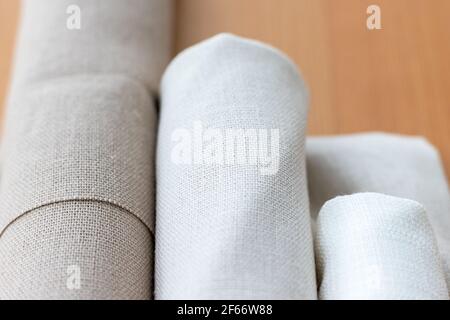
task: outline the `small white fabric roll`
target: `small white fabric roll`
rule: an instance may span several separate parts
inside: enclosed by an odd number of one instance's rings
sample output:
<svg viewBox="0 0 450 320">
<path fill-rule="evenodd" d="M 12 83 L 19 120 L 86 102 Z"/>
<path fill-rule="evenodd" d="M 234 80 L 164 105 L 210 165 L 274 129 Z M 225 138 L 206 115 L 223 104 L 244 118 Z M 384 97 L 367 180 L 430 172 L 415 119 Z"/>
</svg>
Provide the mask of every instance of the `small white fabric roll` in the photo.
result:
<svg viewBox="0 0 450 320">
<path fill-rule="evenodd" d="M 436 237 L 443 262 L 448 285 L 450 285 L 450 199 L 447 181 L 437 150 L 423 138 L 379 133 L 368 133 L 328 137 L 312 137 L 307 139 L 307 155 L 308 183 L 311 206 L 311 211 L 314 217 L 325 202 L 337 196 L 362 192 L 376 192 L 417 201 L 424 206 Z"/>
<path fill-rule="evenodd" d="M 216 36 L 183 52 L 169 66 L 162 81 L 162 101 L 157 153 L 157 196 L 155 272 L 155 298 L 160 299 L 316 299 L 315 271 L 304 158 L 304 139 L 307 110 L 307 91 L 295 67 L 281 52 L 258 42 L 224 34 Z"/>
<path fill-rule="evenodd" d="M 347 299 L 448 299 L 447 287 L 438 250 L 432 230 L 423 207 L 415 201 L 374 193 L 361 193 L 335 198 L 327 202 L 320 211 L 317 222 L 316 244 L 316 257 L 320 290 L 319 297 L 324 300 Z"/>
</svg>

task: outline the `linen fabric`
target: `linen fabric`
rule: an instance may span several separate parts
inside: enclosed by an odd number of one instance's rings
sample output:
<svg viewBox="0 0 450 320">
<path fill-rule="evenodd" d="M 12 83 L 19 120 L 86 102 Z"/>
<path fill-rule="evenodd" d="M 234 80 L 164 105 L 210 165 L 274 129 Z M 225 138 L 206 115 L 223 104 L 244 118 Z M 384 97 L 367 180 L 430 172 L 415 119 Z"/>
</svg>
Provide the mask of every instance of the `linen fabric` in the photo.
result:
<svg viewBox="0 0 450 320">
<path fill-rule="evenodd" d="M 0 259 L 0 298 L 25 299 L 103 299 L 150 298 L 151 294 L 153 210 L 153 174 L 152 161 L 156 122 L 154 106 L 148 93 L 140 83 L 131 81 L 126 77 L 108 75 L 75 77 L 29 86 L 27 92 L 13 100 L 9 107 L 3 144 L 3 165 L 0 186 Z M 80 267 L 82 289 L 70 290 L 66 284 L 66 269 L 73 265 Z M 135 255 L 136 265 L 124 260 L 128 254 Z M 145 265 L 147 269 L 145 273 L 140 269 Z M 118 239 L 124 240 L 117 248 Z M 130 287 L 129 294 L 123 291 Z"/>
<path fill-rule="evenodd" d="M 316 244 L 316 257 L 320 287 L 319 298 L 327 300 L 344 299 L 448 299 L 447 287 L 436 242 L 424 208 L 417 202 L 405 199 L 374 193 L 361 193 L 352 195 L 337 197 L 325 203 L 320 211 L 317 222 Z"/>
<path fill-rule="evenodd" d="M 364 192 L 376 192 L 417 201 L 425 207 L 429 220 L 435 234 L 443 263 L 448 285 L 450 284 L 450 222 L 450 202 L 449 191 L 445 174 L 437 150 L 423 138 L 379 133 L 367 133 L 330 137 L 312 137 L 307 140 L 307 159 L 309 190 L 312 214 L 314 218 L 323 204 L 336 196 Z"/>
<path fill-rule="evenodd" d="M 14 223 L 3 233 L 0 247 L 1 299 L 144 299 L 152 296 L 152 275 L 153 261 L 151 253 L 153 246 L 153 238 L 147 227 L 138 219 L 127 211 L 111 204 L 90 200 L 83 201 L 76 200 L 54 203 L 35 209 Z"/>
<path fill-rule="evenodd" d="M 170 57 L 170 21 L 172 2 L 165 0 L 76 0 L 72 1 L 60 0 L 39 1 L 27 0 L 22 3 L 23 12 L 11 92 L 8 105 L 2 145 L 2 178 L 0 184 L 0 299 L 148 299 L 152 297 L 154 208 L 154 151 L 156 139 L 156 112 L 153 94 L 157 91 L 160 75 Z M 72 14 L 67 8 L 74 5 L 80 8 L 81 26 L 80 30 L 67 28 L 66 21 Z"/>
<path fill-rule="evenodd" d="M 154 94 L 159 87 L 160 77 L 171 57 L 173 0 L 44 0 L 46 1 L 22 0 L 22 17 L 20 27 L 15 69 L 13 75 L 14 87 L 21 85 L 83 74 L 120 74 L 134 79 L 140 82 Z M 79 30 L 76 23 L 79 17 Z"/>
<path fill-rule="evenodd" d="M 155 299 L 315 299 L 317 294 L 304 158 L 304 140 L 307 111 L 307 91 L 295 67 L 281 52 L 261 43 L 226 34 L 221 34 L 192 47 L 179 54 L 169 66 L 162 79 L 162 100 L 157 149 L 157 190 L 155 276 Z M 218 138 L 236 130 L 268 130 L 267 135 L 273 137 L 271 129 L 279 129 L 279 148 L 274 148 L 274 154 L 279 154 L 279 167 L 272 172 L 266 172 L 265 163 L 259 161 L 258 153 L 264 144 L 274 147 L 276 140 L 260 139 L 258 147 L 246 140 L 245 149 L 235 156 L 247 155 L 248 162 L 220 162 L 225 141 Z M 173 155 L 181 142 L 185 143 L 184 155 L 186 162 Z M 205 129 L 217 130 L 196 137 L 195 124 Z M 232 146 L 237 149 L 244 145 L 237 142 Z M 238 136 L 247 137 L 248 132 L 242 131 Z M 223 152 L 229 157 L 228 149 Z M 209 149 L 211 158 L 206 157 Z"/>
</svg>

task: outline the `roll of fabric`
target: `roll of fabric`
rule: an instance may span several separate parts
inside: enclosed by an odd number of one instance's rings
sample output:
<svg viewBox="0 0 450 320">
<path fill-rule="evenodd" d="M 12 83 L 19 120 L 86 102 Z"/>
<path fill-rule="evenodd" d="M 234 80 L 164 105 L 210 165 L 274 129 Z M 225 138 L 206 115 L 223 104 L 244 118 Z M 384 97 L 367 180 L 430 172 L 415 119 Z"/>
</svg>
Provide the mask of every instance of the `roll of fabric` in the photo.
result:
<svg viewBox="0 0 450 320">
<path fill-rule="evenodd" d="M 157 150 L 157 194 L 155 272 L 155 299 L 316 299 L 316 289 L 313 250 L 304 160 L 304 140 L 307 111 L 307 92 L 295 66 L 280 52 L 261 43 L 226 34 L 221 34 L 184 51 L 169 66 L 162 80 L 162 101 Z"/>
<path fill-rule="evenodd" d="M 125 75 L 140 82 L 153 92 L 159 87 L 160 77 L 170 59 L 171 45 L 173 0 L 48 0 L 42 1 L 22 0 L 22 19 L 13 80 L 15 85 L 35 83 L 82 74 L 118 74 Z"/>
<path fill-rule="evenodd" d="M 449 191 L 445 174 L 438 153 L 435 148 L 422 138 L 378 133 L 369 133 L 331 137 L 312 137 L 307 140 L 307 163 L 310 201 L 312 214 L 316 216 L 321 206 L 328 200 L 336 196 L 361 192 L 376 192 L 417 201 L 424 206 L 436 237 L 443 262 L 448 285 L 450 285 L 450 204 Z"/>
<path fill-rule="evenodd" d="M 0 299 L 148 299 L 152 297 L 154 206 L 154 152 L 156 136 L 156 113 L 153 96 L 164 64 L 169 58 L 170 20 L 171 2 L 166 0 L 78 0 L 72 1 L 60 0 L 38 1 L 23 1 L 23 16 L 12 89 L 8 106 L 2 148 L 2 176 L 0 187 Z M 71 17 L 74 5 L 80 9 L 81 29 L 67 29 L 66 19 Z"/>
<path fill-rule="evenodd" d="M 320 211 L 317 223 L 316 244 L 316 258 L 320 288 L 319 295 L 320 299 L 407 299 L 448 299 L 447 287 L 437 246 L 431 226 L 428 221 L 424 208 L 415 201 L 374 193 L 361 193 L 352 195 L 337 197 L 327 202 Z"/>
</svg>

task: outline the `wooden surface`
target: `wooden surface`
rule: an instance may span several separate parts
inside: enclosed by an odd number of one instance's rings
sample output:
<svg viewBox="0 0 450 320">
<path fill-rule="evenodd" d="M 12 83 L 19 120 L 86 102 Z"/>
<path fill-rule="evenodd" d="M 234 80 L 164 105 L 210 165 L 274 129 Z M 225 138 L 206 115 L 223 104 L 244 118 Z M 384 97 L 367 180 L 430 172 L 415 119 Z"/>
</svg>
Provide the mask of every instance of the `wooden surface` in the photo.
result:
<svg viewBox="0 0 450 320">
<path fill-rule="evenodd" d="M 310 87 L 312 101 L 309 123 L 309 134 L 329 134 L 365 131 L 384 131 L 423 135 L 440 149 L 448 174 L 450 171 L 450 0 L 223 0 L 177 0 L 176 47 L 177 51 L 219 32 L 230 32 L 268 42 L 286 52 L 300 67 Z M 17 0 L 0 0 L 0 100 L 4 97 L 17 10 Z M 381 7 L 382 30 L 369 31 L 366 26 L 367 7 L 374 3 Z"/>
<path fill-rule="evenodd" d="M 4 105 L 7 93 L 11 69 L 13 52 L 19 12 L 19 0 L 0 0 L 0 129 L 1 131 L 4 107 Z"/>
</svg>

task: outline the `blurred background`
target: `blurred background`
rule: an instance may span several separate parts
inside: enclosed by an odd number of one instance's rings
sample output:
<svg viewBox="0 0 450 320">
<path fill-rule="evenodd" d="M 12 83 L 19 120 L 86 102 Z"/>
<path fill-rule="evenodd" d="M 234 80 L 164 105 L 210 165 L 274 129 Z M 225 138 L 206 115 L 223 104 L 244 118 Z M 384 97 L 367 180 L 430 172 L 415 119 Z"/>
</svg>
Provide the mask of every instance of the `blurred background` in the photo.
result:
<svg viewBox="0 0 450 320">
<path fill-rule="evenodd" d="M 311 106 L 309 120 L 309 134 L 333 134 L 366 131 L 384 131 L 425 136 L 440 149 L 448 177 L 450 173 L 450 0 L 250 0 L 176 0 L 176 23 L 174 37 L 174 55 L 181 50 L 216 33 L 227 31 L 267 42 L 287 53 L 300 67 L 311 91 Z M 0 0 L 0 110 L 2 114 L 7 91 L 20 4 L 20 0 Z M 367 30 L 367 7 L 374 4 L 381 8 L 381 30 Z"/>
</svg>

